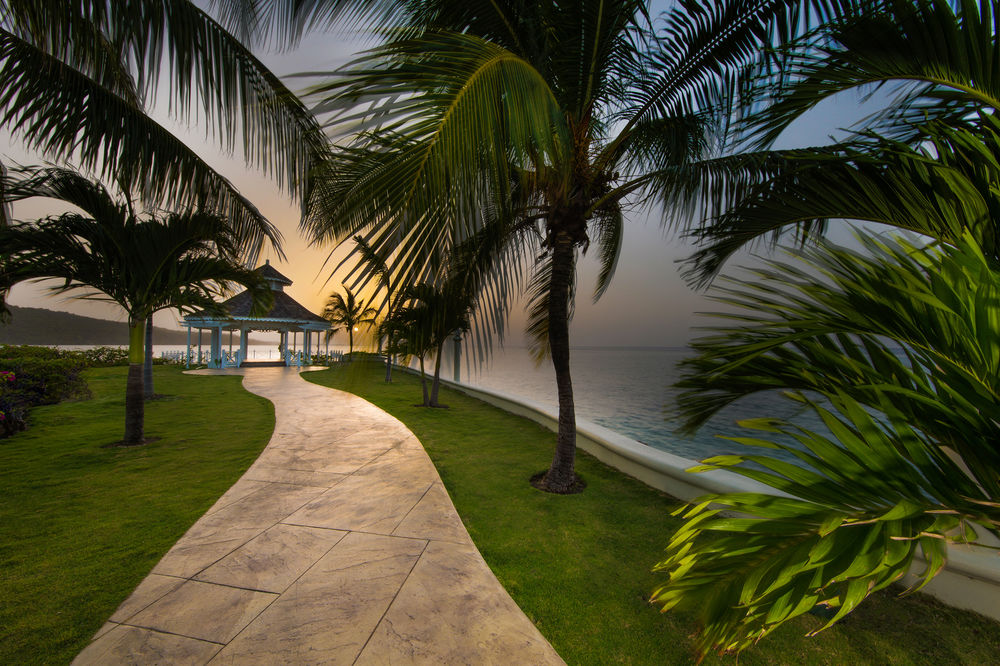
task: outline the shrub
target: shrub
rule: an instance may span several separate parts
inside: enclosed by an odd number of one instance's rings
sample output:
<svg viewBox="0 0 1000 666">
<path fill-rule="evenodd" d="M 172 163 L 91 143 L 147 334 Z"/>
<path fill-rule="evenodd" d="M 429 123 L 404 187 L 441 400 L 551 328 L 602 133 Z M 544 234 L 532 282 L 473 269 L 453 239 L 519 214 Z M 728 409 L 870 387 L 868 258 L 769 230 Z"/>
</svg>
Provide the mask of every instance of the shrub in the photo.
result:
<svg viewBox="0 0 1000 666">
<path fill-rule="evenodd" d="M 67 354 L 79 355 L 83 359 L 92 367 L 107 367 L 128 365 L 128 352 L 126 348 L 102 346 L 92 349 L 75 352 L 67 352 Z"/>
<path fill-rule="evenodd" d="M 89 397 L 89 390 L 81 373 L 88 365 L 87 361 L 76 353 L 46 347 L 2 345 L 0 349 L 0 437 L 7 437 L 25 428 L 27 411 L 36 405 L 54 404 L 66 399 Z"/>
<path fill-rule="evenodd" d="M 44 359 L 29 356 L 21 359 L 0 359 L 0 371 L 13 372 L 17 378 L 12 393 L 16 402 L 22 406 L 29 407 L 37 405 L 54 404 L 66 399 L 88 396 L 89 392 L 81 373 L 88 365 L 81 359 L 66 358 Z"/>
<path fill-rule="evenodd" d="M 25 410 L 17 405 L 13 398 L 16 381 L 16 373 L 7 371 L 0 371 L 0 438 L 4 438 L 26 428 Z"/>
</svg>

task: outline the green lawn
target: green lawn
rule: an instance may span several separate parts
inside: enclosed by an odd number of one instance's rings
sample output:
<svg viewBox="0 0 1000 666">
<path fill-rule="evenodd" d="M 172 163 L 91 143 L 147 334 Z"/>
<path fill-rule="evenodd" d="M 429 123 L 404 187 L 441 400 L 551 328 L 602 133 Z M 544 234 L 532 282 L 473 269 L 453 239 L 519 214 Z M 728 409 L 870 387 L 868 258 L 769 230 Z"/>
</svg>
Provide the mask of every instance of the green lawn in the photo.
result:
<svg viewBox="0 0 1000 666">
<path fill-rule="evenodd" d="M 381 382 L 382 368 L 356 363 L 351 368 L 303 374 L 310 381 L 354 392 L 388 411 L 408 425 L 427 449 L 475 542 L 502 583 L 569 664 L 693 664 L 692 619 L 676 613 L 662 614 L 644 601 L 659 579 L 650 572 L 677 523 L 667 514 L 677 502 L 581 453 L 577 468 L 589 487 L 580 495 L 554 496 L 535 490 L 528 483 L 529 476 L 548 467 L 555 436 L 530 421 L 506 413 L 471 398 L 443 389 L 442 400 L 450 409 L 427 409 L 414 406 L 421 397 L 417 378 L 396 372 L 391 386 Z M 813 638 L 803 636 L 823 623 L 810 615 L 786 626 L 740 657 L 740 664 L 995 664 L 1000 650 L 1000 625 L 975 614 L 951 609 L 921 595 L 901 599 L 887 593 L 870 600 L 839 625 Z M 735 659 L 710 657 L 705 663 L 735 663 Z"/>
<path fill-rule="evenodd" d="M 93 399 L 33 409 L 28 430 L 0 443 L 0 664 L 68 663 L 169 548 L 242 473 L 259 454 L 273 431 L 274 420 L 272 403 L 241 389 L 239 377 L 184 376 L 178 367 L 156 367 L 156 391 L 165 396 L 146 405 L 146 434 L 159 440 L 135 449 L 102 448 L 102 444 L 121 440 L 123 427 L 125 368 L 95 369 L 86 372 Z"/>
</svg>

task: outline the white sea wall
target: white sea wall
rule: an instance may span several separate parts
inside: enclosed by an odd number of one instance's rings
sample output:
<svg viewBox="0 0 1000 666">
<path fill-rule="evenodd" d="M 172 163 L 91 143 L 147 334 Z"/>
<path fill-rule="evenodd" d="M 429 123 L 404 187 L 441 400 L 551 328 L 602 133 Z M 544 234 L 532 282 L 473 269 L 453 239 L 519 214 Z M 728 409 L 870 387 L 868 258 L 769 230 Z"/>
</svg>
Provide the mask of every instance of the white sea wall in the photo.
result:
<svg viewBox="0 0 1000 666">
<path fill-rule="evenodd" d="M 777 490 L 722 469 L 694 474 L 684 471 L 698 463 L 646 445 L 599 425 L 577 418 L 577 446 L 606 464 L 678 499 L 689 501 L 706 494 L 748 492 L 766 492 L 774 494 Z M 1000 552 L 991 548 L 960 546 L 949 547 L 948 565 L 922 591 L 951 606 L 971 610 L 1000 621 Z M 555 432 L 558 426 L 557 410 L 541 403 L 499 391 L 441 379 L 447 386 L 511 413 L 530 419 Z M 908 585 L 917 580 L 916 575 L 927 565 L 919 559 L 910 570 Z"/>
</svg>

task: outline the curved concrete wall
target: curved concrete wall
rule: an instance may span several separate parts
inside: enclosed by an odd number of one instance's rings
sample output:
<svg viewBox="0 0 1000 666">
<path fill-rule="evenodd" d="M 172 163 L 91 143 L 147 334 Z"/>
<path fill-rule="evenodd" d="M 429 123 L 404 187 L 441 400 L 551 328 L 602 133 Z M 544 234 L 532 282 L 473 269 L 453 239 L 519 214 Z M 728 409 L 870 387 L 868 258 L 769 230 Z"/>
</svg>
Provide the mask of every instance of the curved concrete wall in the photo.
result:
<svg viewBox="0 0 1000 666">
<path fill-rule="evenodd" d="M 646 445 L 589 421 L 577 419 L 577 446 L 607 464 L 649 485 L 684 501 L 688 501 L 707 494 L 745 492 L 765 492 L 776 494 L 777 490 L 723 469 L 695 474 L 684 471 L 698 463 Z M 969 609 L 1000 621 L 1000 553 L 990 548 L 953 546 L 949 550 L 948 564 L 923 591 L 954 607 Z M 558 429 L 557 411 L 547 405 L 501 392 L 442 379 L 443 383 L 454 389 L 507 411 L 530 419 L 553 431 Z M 919 561 L 912 567 L 908 582 L 912 583 L 917 579 L 912 573 L 922 571 L 926 563 Z M 1000 548 L 1000 542 L 987 536 L 986 541 Z"/>
</svg>

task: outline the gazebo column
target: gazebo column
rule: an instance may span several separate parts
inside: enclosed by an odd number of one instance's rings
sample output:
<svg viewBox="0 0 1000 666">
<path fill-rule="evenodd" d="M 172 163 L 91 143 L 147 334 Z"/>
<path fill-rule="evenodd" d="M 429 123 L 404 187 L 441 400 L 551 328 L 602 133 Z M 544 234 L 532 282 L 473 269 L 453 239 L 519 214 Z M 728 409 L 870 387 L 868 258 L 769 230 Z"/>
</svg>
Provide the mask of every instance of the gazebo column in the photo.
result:
<svg viewBox="0 0 1000 666">
<path fill-rule="evenodd" d="M 210 359 L 209 366 L 217 368 L 221 367 L 222 356 L 221 343 L 221 335 L 222 329 L 220 325 L 211 329 L 211 336 Z"/>
<path fill-rule="evenodd" d="M 311 331 L 306 330 L 303 332 L 304 338 L 304 349 L 305 359 L 308 364 L 311 364 L 312 348 L 312 338 Z"/>
<path fill-rule="evenodd" d="M 245 327 L 241 328 L 239 361 L 240 366 L 247 359 L 248 347 L 248 338 L 249 330 Z"/>
<path fill-rule="evenodd" d="M 286 366 L 288 363 L 288 333 L 285 329 L 280 332 L 280 341 L 279 345 L 281 349 L 282 355 L 282 361 Z"/>
<path fill-rule="evenodd" d="M 191 359 L 191 327 L 189 324 L 187 327 L 187 334 L 186 357 L 186 369 L 190 369 Z"/>
<path fill-rule="evenodd" d="M 199 365 L 202 363 L 202 329 L 200 326 L 198 329 L 198 359 L 197 361 Z"/>
</svg>

